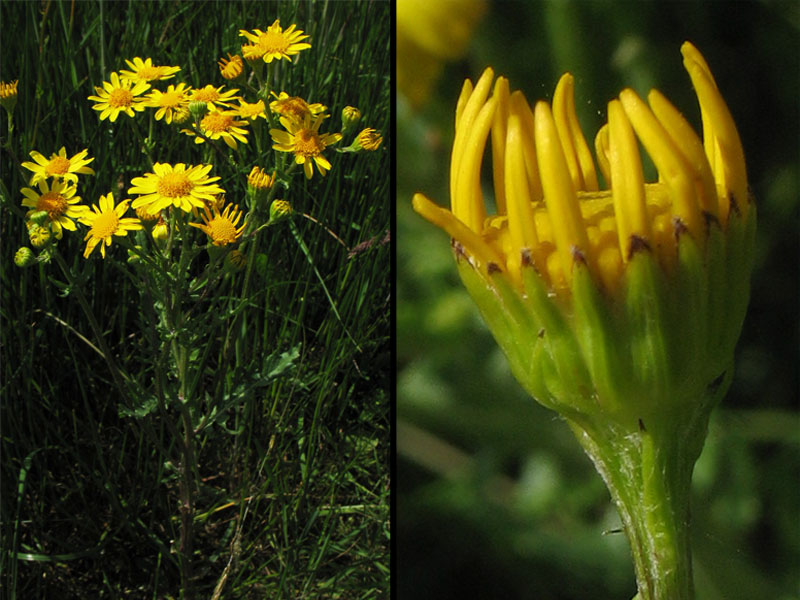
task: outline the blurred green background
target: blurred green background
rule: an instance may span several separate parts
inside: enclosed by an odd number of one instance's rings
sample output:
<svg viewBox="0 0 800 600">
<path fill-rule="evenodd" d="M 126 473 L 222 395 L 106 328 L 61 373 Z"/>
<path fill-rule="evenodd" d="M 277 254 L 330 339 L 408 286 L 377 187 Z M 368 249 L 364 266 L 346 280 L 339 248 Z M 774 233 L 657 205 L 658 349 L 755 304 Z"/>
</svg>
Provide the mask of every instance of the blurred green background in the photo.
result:
<svg viewBox="0 0 800 600">
<path fill-rule="evenodd" d="M 464 78 L 476 79 L 489 64 L 532 102 L 541 97 L 550 100 L 559 75 L 568 70 L 575 76 L 579 117 L 589 144 L 606 117 L 606 103 L 628 85 L 641 94 L 657 86 L 700 131 L 699 108 L 688 76 L 683 69 L 679 45 L 688 38 L 703 52 L 736 121 L 744 145 L 750 184 L 757 199 L 759 226 L 751 302 L 737 351 L 735 380 L 712 420 L 708 440 L 695 470 L 693 505 L 694 566 L 698 600 L 800 597 L 800 422 L 798 418 L 798 257 L 800 34 L 800 2 L 490 2 L 464 55 L 446 63 L 425 101 L 414 108 L 399 91 L 397 111 L 397 311 L 397 580 L 400 599 L 497 598 L 581 599 L 630 598 L 635 594 L 633 568 L 626 539 L 602 481 L 560 418 L 533 402 L 511 376 L 507 364 L 458 279 L 446 235 L 410 211 L 410 198 L 417 190 L 448 206 L 448 173 L 455 104 Z"/>
</svg>

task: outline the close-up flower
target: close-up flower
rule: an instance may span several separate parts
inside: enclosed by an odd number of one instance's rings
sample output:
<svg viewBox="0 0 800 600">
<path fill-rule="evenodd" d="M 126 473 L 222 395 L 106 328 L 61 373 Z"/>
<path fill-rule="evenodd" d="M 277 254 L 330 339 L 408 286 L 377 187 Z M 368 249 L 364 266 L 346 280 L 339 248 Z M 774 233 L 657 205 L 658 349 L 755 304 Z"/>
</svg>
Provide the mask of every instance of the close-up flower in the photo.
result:
<svg viewBox="0 0 800 600">
<path fill-rule="evenodd" d="M 12 113 L 16 104 L 18 95 L 18 80 L 10 82 L 0 82 L 0 104 L 10 113 Z"/>
<path fill-rule="evenodd" d="M 285 30 L 281 28 L 279 19 L 276 19 L 266 32 L 256 29 L 252 33 L 241 29 L 239 35 L 247 38 L 252 43 L 242 46 L 243 55 L 249 60 L 262 59 L 265 63 L 269 63 L 276 59 L 280 60 L 285 59 L 291 62 L 291 57 L 306 49 L 311 48 L 309 43 L 302 41 L 309 37 L 300 30 L 296 29 L 296 25 L 292 24 Z"/>
<path fill-rule="evenodd" d="M 213 208 L 213 214 L 206 205 L 201 216 L 203 224 L 190 223 L 189 225 L 197 228 L 206 233 L 214 245 L 219 246 L 225 246 L 234 243 L 240 239 L 246 225 L 246 220 L 238 229 L 237 226 L 243 215 L 238 206 L 232 204 L 228 204 L 221 213 L 216 204 Z"/>
<path fill-rule="evenodd" d="M 110 76 L 111 82 L 103 82 L 103 87 L 95 86 L 96 95 L 87 97 L 96 103 L 91 107 L 101 113 L 99 117 L 101 121 L 109 118 L 111 122 L 115 122 L 122 111 L 131 118 L 135 115 L 135 111 L 141 112 L 145 109 L 146 103 L 140 96 L 151 87 L 144 81 L 135 81 L 122 78 L 114 71 Z"/>
<path fill-rule="evenodd" d="M 61 239 L 63 234 L 62 228 L 71 231 L 76 231 L 74 220 L 80 217 L 89 207 L 80 204 L 81 198 L 75 195 L 78 187 L 60 180 L 54 180 L 50 185 L 46 180 L 42 179 L 37 182 L 39 191 L 29 188 L 22 188 L 23 200 L 21 205 L 31 209 L 26 213 L 26 218 L 37 212 L 42 211 L 47 213 L 51 228 L 57 239 Z"/>
<path fill-rule="evenodd" d="M 475 85 L 467 80 L 458 99 L 450 171 L 450 210 L 441 208 L 419 193 L 412 200 L 416 212 L 449 234 L 461 278 L 507 358 L 513 374 L 531 396 L 563 417 L 601 474 L 619 511 L 633 554 L 640 599 L 693 598 L 689 533 L 689 493 L 692 471 L 704 443 L 710 414 L 731 383 L 734 350 L 748 305 L 756 219 L 755 208 L 748 191 L 743 150 L 735 124 L 702 54 L 688 41 L 680 49 L 699 103 L 703 130 L 702 140 L 679 111 L 656 89 L 645 100 L 628 88 L 607 105 L 608 123 L 599 130 L 594 145 L 604 188 L 576 115 L 572 74 L 561 76 L 551 105 L 541 100 L 531 107 L 520 91 L 510 92 L 508 80 L 487 69 Z M 486 144 L 491 143 L 494 202 L 486 203 L 480 177 Z M 655 181 L 646 181 L 639 145 L 647 152 L 659 175 Z"/>
<path fill-rule="evenodd" d="M 139 219 L 132 217 L 124 217 L 129 205 L 130 200 L 123 200 L 115 206 L 113 193 L 109 193 L 100 197 L 99 202 L 81 216 L 80 223 L 91 227 L 84 238 L 87 244 L 82 257 L 87 258 L 99 243 L 101 247 L 101 254 L 104 259 L 106 255 L 105 248 L 111 245 L 113 236 L 127 236 L 128 232 L 143 229 Z"/>
<path fill-rule="evenodd" d="M 157 109 L 154 116 L 156 120 L 164 120 L 169 125 L 173 120 L 180 121 L 180 117 L 184 117 L 188 112 L 189 97 L 192 90 L 182 82 L 175 85 L 170 84 L 166 91 L 156 90 L 152 90 L 147 97 L 146 106 Z"/>
<path fill-rule="evenodd" d="M 212 140 L 222 139 L 231 149 L 236 149 L 237 145 L 237 141 L 243 143 L 247 143 L 247 136 L 248 130 L 242 127 L 248 125 L 247 121 L 236 120 L 239 115 L 237 111 L 225 111 L 211 110 L 200 120 L 199 127 L 202 134 Z M 188 135 L 195 137 L 195 143 L 199 144 L 205 141 L 204 137 L 196 134 L 193 130 L 183 129 L 182 132 Z"/>
<path fill-rule="evenodd" d="M 38 182 L 49 178 L 62 179 L 66 182 L 78 183 L 78 174 L 94 174 L 94 170 L 87 166 L 94 158 L 87 158 L 88 149 L 84 149 L 67 159 L 66 149 L 62 146 L 58 153 L 53 153 L 49 159 L 36 151 L 31 151 L 30 156 L 34 162 L 26 161 L 20 165 L 34 173 L 29 184 L 34 185 Z"/>
<path fill-rule="evenodd" d="M 271 129 L 270 133 L 274 142 L 273 148 L 283 152 L 290 152 L 294 154 L 296 163 L 303 165 L 305 175 L 309 180 L 313 174 L 313 167 L 312 160 L 316 165 L 322 177 L 331 168 L 331 164 L 322 154 L 326 147 L 338 142 L 342 137 L 340 133 L 328 134 L 320 134 L 318 130 L 324 118 L 323 114 L 317 116 L 312 120 L 308 114 L 301 122 L 295 121 L 285 117 L 280 117 L 280 122 L 287 130 Z"/>
<path fill-rule="evenodd" d="M 187 212 L 191 212 L 193 208 L 203 208 L 206 202 L 212 202 L 216 194 L 225 193 L 215 182 L 219 180 L 218 176 L 208 177 L 212 165 L 187 166 L 181 162 L 173 166 L 166 163 L 156 163 L 153 168 L 153 172 L 131 179 L 132 187 L 127 191 L 131 194 L 141 194 L 131 203 L 134 210 L 144 206 L 149 214 L 156 214 L 166 208 L 173 206 Z"/>
<path fill-rule="evenodd" d="M 222 77 L 228 80 L 232 80 L 235 79 L 241 75 L 243 71 L 243 63 L 242 58 L 238 55 L 232 55 L 228 52 L 228 59 L 222 58 L 218 61 L 218 64 Z"/>
<path fill-rule="evenodd" d="M 129 80 L 136 83 L 163 80 L 173 78 L 176 73 L 182 69 L 178 66 L 163 66 L 153 65 L 151 58 L 142 59 L 134 56 L 133 60 L 124 60 L 131 70 L 120 70 L 119 74 L 121 78 Z"/>
<path fill-rule="evenodd" d="M 266 120 L 267 119 L 266 112 L 266 106 L 263 100 L 259 100 L 254 103 L 249 103 L 239 98 L 239 106 L 235 107 L 235 109 L 239 117 L 253 121 L 260 117 Z"/>
</svg>

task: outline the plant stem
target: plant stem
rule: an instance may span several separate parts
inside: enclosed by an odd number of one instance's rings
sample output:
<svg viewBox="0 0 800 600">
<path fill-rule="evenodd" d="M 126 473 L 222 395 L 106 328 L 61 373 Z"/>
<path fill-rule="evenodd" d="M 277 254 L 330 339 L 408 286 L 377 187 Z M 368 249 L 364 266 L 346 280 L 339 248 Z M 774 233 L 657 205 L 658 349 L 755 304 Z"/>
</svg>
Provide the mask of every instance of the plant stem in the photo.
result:
<svg viewBox="0 0 800 600">
<path fill-rule="evenodd" d="M 566 420 L 604 480 L 617 507 L 632 551 L 638 588 L 637 600 L 694 600 L 689 528 L 691 475 L 705 436 L 710 410 L 686 410 L 684 415 L 672 419 L 640 418 L 636 426 L 624 426 L 616 422 L 601 422 L 575 416 Z"/>
</svg>

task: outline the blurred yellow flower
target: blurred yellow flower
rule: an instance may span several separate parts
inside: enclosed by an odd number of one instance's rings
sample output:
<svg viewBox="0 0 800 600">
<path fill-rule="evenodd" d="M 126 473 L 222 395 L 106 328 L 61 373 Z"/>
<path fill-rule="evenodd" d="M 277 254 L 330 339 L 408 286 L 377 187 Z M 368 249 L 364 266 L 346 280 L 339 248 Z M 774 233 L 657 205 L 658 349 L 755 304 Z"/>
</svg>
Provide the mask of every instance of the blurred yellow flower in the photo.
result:
<svg viewBox="0 0 800 600">
<path fill-rule="evenodd" d="M 130 200 L 124 200 L 115 206 L 113 195 L 110 191 L 106 196 L 101 196 L 98 205 L 94 205 L 89 211 L 84 212 L 80 219 L 81 223 L 91 227 L 84 240 L 88 242 L 83 255 L 86 259 L 98 244 L 101 244 L 101 255 L 105 259 L 105 248 L 112 243 L 112 236 L 125 236 L 131 231 L 142 229 L 140 221 L 136 218 L 123 217 L 128 208 Z"/>
<path fill-rule="evenodd" d="M 76 231 L 76 226 L 72 220 L 80 217 L 89 207 L 80 204 L 81 198 L 75 195 L 77 190 L 76 186 L 55 179 L 50 187 L 47 181 L 43 179 L 38 182 L 39 193 L 30 188 L 22 188 L 23 200 L 21 205 L 31 209 L 26 214 L 26 218 L 39 211 L 45 211 L 51 224 L 51 228 L 57 239 L 62 239 L 62 227 L 71 231 Z"/>
<path fill-rule="evenodd" d="M 300 41 L 309 37 L 300 30 L 296 30 L 296 25 L 292 24 L 285 31 L 281 28 L 279 19 L 276 19 L 266 32 L 256 29 L 251 33 L 245 30 L 241 30 L 239 35 L 247 38 L 252 44 L 242 46 L 242 54 L 249 60 L 254 60 L 260 58 L 266 63 L 270 63 L 275 59 L 285 59 L 291 62 L 291 57 L 306 49 L 311 48 L 311 44 Z"/>
<path fill-rule="evenodd" d="M 217 176 L 211 177 L 207 176 L 213 165 L 187 166 L 181 162 L 174 166 L 164 163 L 156 163 L 153 168 L 153 172 L 131 179 L 132 187 L 127 191 L 132 194 L 143 194 L 133 201 L 132 206 L 135 209 L 145 206 L 150 214 L 156 214 L 167 207 L 174 206 L 189 213 L 194 208 L 204 208 L 206 202 L 214 202 L 214 195 L 225 192 L 215 182 L 221 178 Z"/>
<path fill-rule="evenodd" d="M 228 80 L 233 80 L 242 74 L 243 70 L 243 63 L 242 58 L 238 55 L 231 56 L 228 52 L 228 59 L 222 58 L 218 62 L 221 75 Z"/>
<path fill-rule="evenodd" d="M 397 87 L 408 99 L 413 106 L 417 107 L 425 101 L 442 68 L 442 62 L 456 59 L 464 53 L 474 30 L 486 12 L 487 4 L 486 0 L 398 0 L 396 10 L 396 65 Z"/>
<path fill-rule="evenodd" d="M 280 117 L 280 123 L 288 130 L 271 129 L 270 133 L 275 143 L 272 148 L 285 152 L 291 152 L 295 154 L 295 163 L 303 165 L 306 178 L 311 179 L 313 172 L 312 160 L 316 165 L 322 177 L 331 168 L 331 164 L 322 154 L 326 147 L 339 141 L 342 137 L 340 133 L 330 134 L 321 134 L 317 131 L 324 118 L 323 114 L 316 116 L 313 120 L 307 114 L 301 123 L 284 117 Z"/>
<path fill-rule="evenodd" d="M 245 118 L 254 121 L 259 117 L 260 117 L 266 120 L 266 106 L 263 100 L 259 100 L 254 103 L 248 103 L 241 99 L 239 99 L 239 106 L 235 108 L 241 118 Z"/>
<path fill-rule="evenodd" d="M 234 243 L 241 238 L 246 222 L 237 229 L 236 225 L 238 224 L 242 217 L 242 213 L 236 205 L 229 204 L 221 214 L 217 206 L 214 206 L 212 215 L 207 206 L 204 207 L 204 214 L 200 214 L 204 224 L 189 223 L 189 225 L 204 231 L 216 246 L 224 246 Z"/>
<path fill-rule="evenodd" d="M 305 117 L 309 115 L 313 117 L 323 113 L 328 108 L 320 103 L 309 104 L 303 98 L 290 96 L 285 92 L 281 91 L 279 95 L 272 93 L 276 100 L 270 102 L 270 108 L 272 112 L 296 121 L 302 121 Z"/>
<path fill-rule="evenodd" d="M 125 79 L 135 82 L 145 82 L 169 79 L 175 76 L 173 75 L 182 69 L 178 66 L 154 66 L 150 57 L 144 60 L 136 56 L 133 61 L 125 59 L 125 61 L 131 70 L 120 70 L 120 76 Z"/>
<path fill-rule="evenodd" d="M 103 88 L 95 86 L 96 95 L 87 98 L 97 103 L 91 107 L 100 112 L 100 121 L 109 118 L 111 122 L 115 122 L 121 111 L 133 118 L 135 111 L 142 112 L 147 104 L 141 99 L 136 98 L 149 89 L 150 85 L 142 81 L 138 82 L 127 79 L 121 79 L 115 71 L 110 78 L 111 82 L 103 82 Z"/>
<path fill-rule="evenodd" d="M 199 125 L 201 133 L 210 139 L 215 140 L 221 138 L 227 145 L 233 149 L 237 149 L 237 140 L 243 143 L 247 143 L 247 130 L 241 127 L 246 126 L 249 122 L 237 120 L 238 112 L 234 111 L 224 111 L 210 110 L 201 120 Z M 182 132 L 194 137 L 197 144 L 203 143 L 205 139 L 191 130 L 183 129 Z"/>
<path fill-rule="evenodd" d="M 169 125 L 174 119 L 177 123 L 188 114 L 189 96 L 192 90 L 183 83 L 180 83 L 176 86 L 170 84 L 165 92 L 158 90 L 153 90 L 147 97 L 146 105 L 152 108 L 156 108 L 155 119 L 158 120 L 164 119 Z"/>
<path fill-rule="evenodd" d="M 63 146 L 57 153 L 53 153 L 49 159 L 45 158 L 42 154 L 36 151 L 31 151 L 30 156 L 35 162 L 25 161 L 20 165 L 34 173 L 29 183 L 31 185 L 51 177 L 69 182 L 77 183 L 78 179 L 77 174 L 94 174 L 93 170 L 87 166 L 94 158 L 87 158 L 88 148 L 69 158 L 66 157 L 66 150 Z"/>
<path fill-rule="evenodd" d="M 234 100 L 238 99 L 236 93 L 240 90 L 234 89 L 222 92 L 224 85 L 217 88 L 209 84 L 204 87 L 192 90 L 189 97 L 189 101 L 199 101 L 206 102 L 208 109 L 217 108 L 231 108 Z"/>
</svg>

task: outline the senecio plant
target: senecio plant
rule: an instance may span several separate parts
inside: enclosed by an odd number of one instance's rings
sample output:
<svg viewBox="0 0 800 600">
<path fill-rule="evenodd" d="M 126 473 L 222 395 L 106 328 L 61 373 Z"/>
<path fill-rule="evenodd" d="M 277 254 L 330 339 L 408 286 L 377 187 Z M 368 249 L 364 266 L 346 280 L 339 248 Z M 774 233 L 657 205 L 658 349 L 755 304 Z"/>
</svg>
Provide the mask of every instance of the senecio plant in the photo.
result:
<svg viewBox="0 0 800 600">
<path fill-rule="evenodd" d="M 757 212 L 748 192 L 743 152 L 735 124 L 703 57 L 689 41 L 680 48 L 700 105 L 703 140 L 660 92 L 652 89 L 646 103 L 630 88 L 608 103 L 608 121 L 595 137 L 595 154 L 607 187 L 601 189 L 595 164 L 576 117 L 572 75 L 564 74 L 556 87 L 552 105 L 540 100 L 531 108 L 520 91 L 510 93 L 508 81 L 487 68 L 475 86 L 466 80 L 458 101 L 450 175 L 451 209 L 445 210 L 418 193 L 412 201 L 417 212 L 450 235 L 460 277 L 507 357 L 515 377 L 537 401 L 561 414 L 603 478 L 618 509 L 633 554 L 639 600 L 688 600 L 694 598 L 689 533 L 689 501 L 692 470 L 704 444 L 710 412 L 726 391 L 732 378 L 734 348 L 747 308 Z M 488 215 L 481 189 L 481 161 L 490 136 L 496 214 Z M 637 137 L 658 170 L 658 181 L 645 182 Z"/>
<path fill-rule="evenodd" d="M 246 40 L 239 54 L 219 60 L 220 76 L 235 89 L 209 84 L 195 89 L 183 82 L 164 84 L 182 71 L 180 66 L 155 66 L 150 58 L 126 60 L 129 69 L 113 73 L 89 98 L 101 121 L 130 120 L 151 168 L 117 187 L 127 197 L 117 197 L 112 189 L 89 207 L 78 194 L 79 176 L 95 174 L 88 148 L 71 155 L 63 148 L 48 157 L 34 150 L 22 165 L 33 173 L 29 186 L 21 189 L 31 247 L 20 248 L 14 260 L 19 267 L 56 262 L 68 281 L 61 288 L 77 297 L 88 318 L 121 396 L 121 413 L 141 418 L 154 411 L 163 416 L 179 415 L 169 426 L 177 442 L 182 537 L 176 542 L 185 597 L 191 596 L 193 525 L 198 484 L 197 446 L 200 433 L 214 423 L 225 423 L 225 413 L 240 397 L 232 393 L 216 404 L 199 383 L 207 367 L 207 329 L 196 323 L 200 304 L 212 323 L 226 327 L 224 357 L 240 365 L 246 351 L 247 309 L 253 286 L 253 271 L 264 271 L 267 257 L 257 251 L 266 227 L 287 221 L 299 246 L 313 266 L 312 255 L 290 217 L 303 216 L 322 226 L 313 216 L 294 211 L 288 197 L 295 193 L 295 177 L 324 176 L 333 168 L 328 158 L 345 136 L 352 136 L 352 143 L 338 152 L 377 151 L 383 139 L 373 128 L 354 133 L 362 113 L 354 106 L 342 107 L 342 132 L 328 133 L 329 107 L 274 88 L 278 61 L 292 65 L 298 54 L 311 48 L 308 37 L 293 24 L 284 30 L 277 19 L 267 30 L 239 31 Z M 156 348 L 151 388 L 146 388 L 115 362 L 81 286 L 86 282 L 77 260 L 62 255 L 57 246 L 65 234 L 84 237 L 83 259 L 116 259 L 143 295 L 143 312 L 152 307 L 158 327 L 142 333 Z M 171 162 L 159 153 L 167 136 L 191 136 L 198 147 L 195 153 Z M 18 81 L 0 86 L 0 96 L 9 115 L 10 132 Z M 246 194 L 232 202 L 226 199 L 219 172 L 229 181 L 238 178 Z M 297 357 L 284 355 L 275 359 L 274 375 Z M 125 254 L 113 254 L 115 241 L 124 246 Z M 229 305 L 231 292 L 239 298 L 240 305 Z M 143 135 L 140 119 L 147 119 L 147 135 Z M 236 287 L 226 288 L 222 282 L 236 279 Z M 333 311 L 338 315 L 335 304 L 325 289 Z M 205 251 L 209 260 L 195 260 Z M 111 180 L 117 174 L 98 174 Z"/>
</svg>

